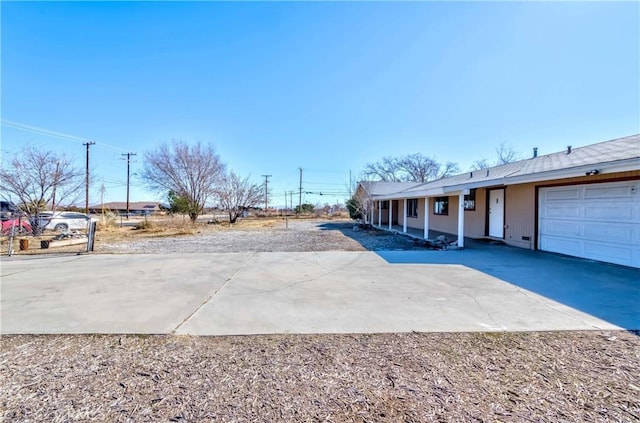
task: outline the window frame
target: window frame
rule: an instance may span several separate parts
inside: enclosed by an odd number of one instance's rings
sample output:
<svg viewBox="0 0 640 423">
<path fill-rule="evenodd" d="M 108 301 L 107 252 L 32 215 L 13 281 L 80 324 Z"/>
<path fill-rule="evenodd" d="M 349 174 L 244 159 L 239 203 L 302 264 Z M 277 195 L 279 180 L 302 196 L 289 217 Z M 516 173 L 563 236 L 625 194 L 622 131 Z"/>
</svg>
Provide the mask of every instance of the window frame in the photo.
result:
<svg viewBox="0 0 640 423">
<path fill-rule="evenodd" d="M 435 215 L 439 215 L 448 216 L 449 197 L 442 196 L 444 197 L 435 197 L 434 200 L 433 214 Z"/>
<path fill-rule="evenodd" d="M 388 210 L 389 208 L 389 200 L 385 200 L 381 201 L 381 210 Z"/>
<path fill-rule="evenodd" d="M 464 195 L 464 210 L 467 211 L 475 211 L 476 209 L 476 190 L 475 188 L 470 190 L 470 194 L 466 195 Z"/>
<path fill-rule="evenodd" d="M 407 216 L 405 217 L 412 218 L 417 218 L 418 216 L 418 208 L 419 202 L 417 198 L 410 198 L 412 199 L 407 199 Z"/>
</svg>

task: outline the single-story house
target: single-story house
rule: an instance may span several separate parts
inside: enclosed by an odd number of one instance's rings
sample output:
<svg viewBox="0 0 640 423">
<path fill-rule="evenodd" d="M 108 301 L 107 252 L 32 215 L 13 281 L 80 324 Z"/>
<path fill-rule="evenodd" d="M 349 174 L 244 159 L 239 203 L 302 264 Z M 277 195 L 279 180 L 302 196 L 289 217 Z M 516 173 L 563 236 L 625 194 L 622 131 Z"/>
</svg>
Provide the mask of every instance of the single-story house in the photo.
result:
<svg viewBox="0 0 640 423">
<path fill-rule="evenodd" d="M 150 215 L 159 213 L 165 208 L 161 202 L 129 202 L 129 213 L 132 215 Z M 108 202 L 103 204 L 93 205 L 89 207 L 91 213 L 99 214 L 103 211 L 110 211 L 118 214 L 127 215 L 127 202 Z"/>
<path fill-rule="evenodd" d="M 405 233 L 427 239 L 430 231 L 452 234 L 460 247 L 464 247 L 464 238 L 499 240 L 511 246 L 552 252 L 640 268 L 640 134 L 572 149 L 569 145 L 565 151 L 538 156 L 536 150 L 531 158 L 499 166 L 469 172 L 425 183 L 415 184 L 364 181 L 359 184 L 356 194 L 366 213 L 366 221 L 378 228 Z"/>
</svg>

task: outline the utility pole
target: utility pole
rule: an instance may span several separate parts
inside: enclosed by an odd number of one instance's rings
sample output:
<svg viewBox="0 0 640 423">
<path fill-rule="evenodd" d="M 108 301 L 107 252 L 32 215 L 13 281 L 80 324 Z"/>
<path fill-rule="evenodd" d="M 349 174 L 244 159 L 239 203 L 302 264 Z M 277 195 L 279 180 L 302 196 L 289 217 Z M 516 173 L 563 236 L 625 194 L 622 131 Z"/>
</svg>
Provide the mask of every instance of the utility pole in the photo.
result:
<svg viewBox="0 0 640 423">
<path fill-rule="evenodd" d="M 263 176 L 265 179 L 265 215 L 267 214 L 268 210 L 268 178 L 272 176 L 273 175 L 260 175 Z"/>
<path fill-rule="evenodd" d="M 302 170 L 303 170 L 300 166 L 299 169 L 299 204 L 298 213 L 301 213 L 302 209 L 301 208 L 301 203 L 302 185 Z"/>
<path fill-rule="evenodd" d="M 132 153 L 131 152 L 127 153 L 123 153 L 122 156 L 126 156 L 127 158 L 127 180 L 126 201 L 126 213 L 127 220 L 129 217 L 129 203 L 130 181 L 130 157 L 136 155 L 136 153 Z"/>
<path fill-rule="evenodd" d="M 89 215 L 89 153 L 90 145 L 94 145 L 96 143 L 92 141 L 86 141 L 88 142 L 82 144 L 86 146 L 86 168 L 85 191 L 85 213 Z"/>
</svg>

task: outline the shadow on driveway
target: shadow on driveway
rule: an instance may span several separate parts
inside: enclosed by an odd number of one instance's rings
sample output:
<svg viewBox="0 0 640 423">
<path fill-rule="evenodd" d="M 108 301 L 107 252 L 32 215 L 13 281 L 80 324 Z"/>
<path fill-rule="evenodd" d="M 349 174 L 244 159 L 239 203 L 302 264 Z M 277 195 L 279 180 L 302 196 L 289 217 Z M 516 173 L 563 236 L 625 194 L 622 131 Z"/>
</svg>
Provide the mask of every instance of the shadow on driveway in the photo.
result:
<svg viewBox="0 0 640 423">
<path fill-rule="evenodd" d="M 353 225 L 335 224 L 325 224 L 322 229 L 339 230 L 345 235 L 360 243 L 365 248 L 376 253 L 390 264 L 443 264 L 462 265 L 482 272 L 609 322 L 627 330 L 640 330 L 640 269 L 632 268 L 538 251 L 527 250 L 509 246 L 465 239 L 465 249 L 444 251 L 426 249 L 413 242 L 410 238 L 399 235 L 385 235 L 394 238 L 405 238 L 407 249 L 400 251 L 398 247 L 403 247 L 402 243 L 391 249 L 383 249 L 384 243 L 366 239 L 368 231 L 353 231 Z"/>
</svg>

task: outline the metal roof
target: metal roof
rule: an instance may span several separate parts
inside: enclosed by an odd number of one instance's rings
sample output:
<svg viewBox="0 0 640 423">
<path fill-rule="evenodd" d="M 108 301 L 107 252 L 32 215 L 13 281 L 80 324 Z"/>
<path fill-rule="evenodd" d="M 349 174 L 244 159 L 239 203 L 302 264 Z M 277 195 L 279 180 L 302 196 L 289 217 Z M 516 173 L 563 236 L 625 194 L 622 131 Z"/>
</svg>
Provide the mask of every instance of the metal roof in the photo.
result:
<svg viewBox="0 0 640 423">
<path fill-rule="evenodd" d="M 589 171 L 594 170 L 600 173 L 607 173 L 619 171 L 640 170 L 640 134 L 630 136 L 576 148 L 568 148 L 563 151 L 539 156 L 503 165 L 465 173 L 409 187 L 401 187 L 397 185 L 397 190 L 390 186 L 385 185 L 384 190 L 376 188 L 372 195 L 381 199 L 404 198 L 411 196 L 425 196 L 443 194 L 461 191 L 467 189 L 491 186 L 533 182 L 570 177 L 585 176 L 585 169 Z"/>
</svg>

